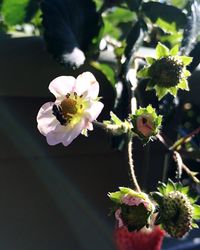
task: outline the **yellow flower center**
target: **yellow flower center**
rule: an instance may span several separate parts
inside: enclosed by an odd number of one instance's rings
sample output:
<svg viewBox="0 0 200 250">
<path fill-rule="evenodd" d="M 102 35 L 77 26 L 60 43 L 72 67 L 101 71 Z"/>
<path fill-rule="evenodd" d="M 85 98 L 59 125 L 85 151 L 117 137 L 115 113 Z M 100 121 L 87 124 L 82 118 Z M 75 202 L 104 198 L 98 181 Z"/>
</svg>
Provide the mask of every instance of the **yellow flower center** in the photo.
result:
<svg viewBox="0 0 200 250">
<path fill-rule="evenodd" d="M 70 124 L 72 126 L 80 122 L 82 115 L 84 111 L 88 106 L 88 101 L 84 99 L 82 95 L 78 96 L 76 92 L 72 93 L 69 93 L 67 94 L 65 99 L 61 102 L 59 106 L 54 105 L 53 109 L 53 113 L 56 117 L 60 124 L 65 126 Z"/>
</svg>

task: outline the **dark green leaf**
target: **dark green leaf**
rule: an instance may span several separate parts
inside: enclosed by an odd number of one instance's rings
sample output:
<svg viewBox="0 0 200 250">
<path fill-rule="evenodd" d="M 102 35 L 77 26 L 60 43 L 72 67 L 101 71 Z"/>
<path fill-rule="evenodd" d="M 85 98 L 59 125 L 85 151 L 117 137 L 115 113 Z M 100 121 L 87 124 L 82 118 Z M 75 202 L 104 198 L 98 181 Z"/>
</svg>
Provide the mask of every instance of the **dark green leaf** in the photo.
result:
<svg viewBox="0 0 200 250">
<path fill-rule="evenodd" d="M 139 21 L 137 21 L 132 28 L 129 33 L 127 37 L 126 43 L 127 45 L 125 49 L 125 50 L 124 54 L 126 58 L 131 58 L 131 57 L 134 53 L 139 47 L 143 41 L 143 39 L 144 33 L 142 28 L 141 27 L 141 22 Z"/>
<path fill-rule="evenodd" d="M 159 18 L 170 24 L 175 23 L 177 29 L 182 28 L 183 28 L 186 22 L 186 17 L 184 13 L 179 9 L 175 7 L 162 3 L 154 2 L 146 2 L 148 3 L 143 3 L 142 5 L 144 13 L 153 23 L 156 23 Z"/>
<path fill-rule="evenodd" d="M 133 11 L 138 11 L 139 8 L 142 1 L 143 0 L 126 0 L 126 2 L 129 8 Z"/>
<path fill-rule="evenodd" d="M 26 13 L 25 20 L 23 21 L 28 22 L 30 22 L 34 16 L 35 16 L 39 9 L 39 5 L 41 1 L 42 0 L 29 0 L 29 2 L 26 9 Z"/>
</svg>

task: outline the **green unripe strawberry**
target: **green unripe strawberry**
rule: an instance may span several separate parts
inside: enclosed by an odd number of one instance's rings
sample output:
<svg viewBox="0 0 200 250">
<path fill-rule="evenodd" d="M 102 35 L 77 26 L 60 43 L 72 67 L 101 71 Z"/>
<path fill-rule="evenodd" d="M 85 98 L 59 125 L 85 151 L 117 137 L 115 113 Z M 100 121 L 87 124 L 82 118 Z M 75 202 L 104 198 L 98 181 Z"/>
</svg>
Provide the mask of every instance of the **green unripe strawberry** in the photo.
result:
<svg viewBox="0 0 200 250">
<path fill-rule="evenodd" d="M 174 191 L 172 192 L 171 192 L 164 198 L 163 203 L 163 213 L 162 211 L 163 219 L 163 224 L 162 222 L 163 227 L 168 234 L 175 238 L 179 238 L 184 236 L 192 227 L 192 223 L 193 207 L 190 202 L 187 196 L 184 194 L 178 191 Z"/>
<path fill-rule="evenodd" d="M 167 56 L 155 61 L 154 65 L 153 63 L 150 69 L 150 74 L 153 79 L 156 79 L 157 85 L 164 87 L 173 87 L 177 85 L 179 83 L 183 76 L 183 70 L 184 66 L 182 62 L 175 57 L 173 56 Z"/>
<path fill-rule="evenodd" d="M 179 183 L 175 183 L 170 180 L 168 180 L 167 184 L 160 182 L 158 188 L 158 192 L 154 192 L 151 194 L 153 198 L 157 204 L 158 213 L 156 217 L 155 224 L 160 224 L 167 233 L 171 236 L 175 238 L 181 238 L 186 234 L 193 228 L 198 228 L 198 226 L 195 222 L 200 219 L 200 206 L 195 204 L 199 196 L 191 196 L 190 192 L 189 187 L 184 187 Z"/>
</svg>

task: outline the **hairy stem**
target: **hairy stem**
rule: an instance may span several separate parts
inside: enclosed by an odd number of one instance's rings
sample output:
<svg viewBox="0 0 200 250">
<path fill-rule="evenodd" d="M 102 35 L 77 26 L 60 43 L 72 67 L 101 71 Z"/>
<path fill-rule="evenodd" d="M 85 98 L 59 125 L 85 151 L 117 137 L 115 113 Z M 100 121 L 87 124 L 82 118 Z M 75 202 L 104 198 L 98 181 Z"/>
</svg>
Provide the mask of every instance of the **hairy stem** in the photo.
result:
<svg viewBox="0 0 200 250">
<path fill-rule="evenodd" d="M 135 169 L 133 161 L 132 148 L 132 138 L 131 138 L 128 143 L 128 160 L 130 171 L 131 176 L 133 184 L 137 192 L 141 192 L 141 189 L 138 183 L 135 173 Z"/>
</svg>

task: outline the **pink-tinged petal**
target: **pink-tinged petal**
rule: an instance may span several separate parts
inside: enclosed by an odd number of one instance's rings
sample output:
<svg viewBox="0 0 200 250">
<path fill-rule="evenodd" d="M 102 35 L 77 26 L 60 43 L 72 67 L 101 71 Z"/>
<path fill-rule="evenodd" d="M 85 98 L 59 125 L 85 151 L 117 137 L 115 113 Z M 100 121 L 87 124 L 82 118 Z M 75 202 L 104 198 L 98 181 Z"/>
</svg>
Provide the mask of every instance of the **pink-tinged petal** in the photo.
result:
<svg viewBox="0 0 200 250">
<path fill-rule="evenodd" d="M 99 91 L 99 84 L 94 76 L 91 72 L 85 72 L 83 73 L 77 77 L 76 81 L 76 85 L 75 90 L 76 91 L 78 95 L 80 95 L 85 94 L 83 95 L 88 96 L 93 99 L 96 99 L 98 95 Z"/>
<path fill-rule="evenodd" d="M 103 103 L 98 101 L 94 101 L 89 108 L 85 110 L 84 116 L 86 116 L 90 122 L 94 121 L 98 117 L 102 110 L 104 106 L 104 104 Z"/>
<path fill-rule="evenodd" d="M 61 76 L 56 78 L 50 83 L 49 88 L 50 92 L 57 98 L 61 98 L 65 96 L 66 94 L 74 91 L 75 85 L 75 78 L 71 76 Z"/>
<path fill-rule="evenodd" d="M 82 119 L 81 121 L 66 133 L 62 140 L 62 144 L 65 146 L 68 146 L 80 133 L 81 135 L 82 130 L 86 128 L 85 125 L 86 127 L 86 123 L 85 119 Z"/>
<path fill-rule="evenodd" d="M 86 125 L 86 129 L 90 130 L 91 132 L 93 129 L 93 124 L 91 122 L 87 122 Z"/>
<path fill-rule="evenodd" d="M 124 224 L 121 217 L 121 209 L 120 208 L 116 210 L 115 213 L 115 217 L 118 222 L 118 226 L 119 228 L 124 226 Z"/>
<path fill-rule="evenodd" d="M 47 143 L 50 145 L 55 145 L 61 143 L 62 143 L 63 139 L 68 131 L 67 132 L 67 127 L 63 126 L 59 124 L 57 124 L 56 128 L 48 133 L 46 136 Z"/>
<path fill-rule="evenodd" d="M 49 103 L 45 103 L 40 109 L 37 116 L 38 130 L 39 130 L 41 134 L 45 135 L 49 133 L 50 131 L 54 130 L 56 126 L 58 123 L 57 119 L 55 117 L 52 113 L 52 108 L 54 104 L 53 102 L 47 102 Z"/>
</svg>

